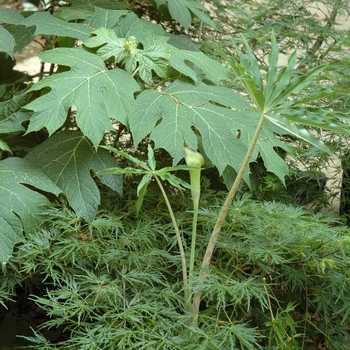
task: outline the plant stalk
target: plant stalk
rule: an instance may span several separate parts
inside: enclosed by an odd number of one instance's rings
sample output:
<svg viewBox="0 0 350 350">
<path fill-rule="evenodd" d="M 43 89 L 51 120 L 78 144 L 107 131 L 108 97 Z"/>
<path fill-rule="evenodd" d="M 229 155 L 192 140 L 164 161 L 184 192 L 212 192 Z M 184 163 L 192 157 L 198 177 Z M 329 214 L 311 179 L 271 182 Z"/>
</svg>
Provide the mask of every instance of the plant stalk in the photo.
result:
<svg viewBox="0 0 350 350">
<path fill-rule="evenodd" d="M 194 265 L 195 259 L 196 244 L 197 224 L 198 217 L 199 201 L 199 196 L 197 199 L 193 199 L 193 214 L 192 229 L 191 248 L 190 260 L 189 275 L 189 279 L 190 281 L 193 276 Z"/>
<path fill-rule="evenodd" d="M 191 193 L 193 204 L 193 215 L 192 226 L 191 249 L 190 260 L 189 273 L 189 281 L 193 276 L 194 264 L 195 260 L 196 242 L 197 226 L 198 214 L 200 194 L 201 190 L 200 187 L 201 169 L 199 166 L 198 170 L 189 170 L 190 176 L 190 181 L 192 189 Z M 191 160 L 187 158 L 187 162 L 188 164 Z"/>
<path fill-rule="evenodd" d="M 265 120 L 264 114 L 262 113 L 258 124 L 250 144 L 243 162 L 235 180 L 229 193 L 222 207 L 208 243 L 207 247 L 202 263 L 201 271 L 200 275 L 199 284 L 203 282 L 205 278 L 205 270 L 209 267 L 214 249 L 215 246 L 224 221 L 226 217 L 231 204 L 235 196 L 243 178 L 245 172 L 249 164 L 251 156 L 253 152 L 257 142 Z M 198 315 L 202 292 L 201 288 L 199 288 L 194 297 L 193 302 L 193 308 L 194 312 Z M 195 326 L 197 322 L 195 319 Z"/>
<path fill-rule="evenodd" d="M 154 177 L 161 191 L 169 212 L 175 232 L 177 239 L 179 249 L 180 253 L 182 268 L 183 281 L 184 289 L 185 309 L 187 311 L 191 311 L 191 306 L 189 302 L 189 298 L 187 284 L 188 277 L 187 274 L 187 266 L 185 254 L 180 233 L 172 208 L 165 191 L 163 186 L 162 186 L 161 182 L 156 174 L 153 174 Z"/>
<path fill-rule="evenodd" d="M 198 216 L 199 202 L 201 190 L 201 185 L 200 181 L 201 175 L 201 168 L 205 163 L 205 159 L 199 152 L 194 150 L 189 147 L 184 142 L 185 161 L 187 165 L 197 169 L 188 171 L 190 175 L 191 191 L 191 195 L 193 203 L 193 215 L 192 226 L 191 249 L 190 257 L 189 276 L 189 280 L 190 286 L 188 289 L 188 295 L 191 299 L 192 295 L 192 285 L 196 248 L 196 244 L 197 226 Z M 193 314 L 192 304 L 190 303 L 191 312 Z M 190 322 L 192 324 L 192 316 Z"/>
<path fill-rule="evenodd" d="M 202 39 L 202 35 L 203 25 L 203 19 L 201 19 L 200 22 L 199 30 L 198 39 L 199 43 Z M 205 6 L 206 0 L 203 0 L 202 3 L 203 8 L 202 10 L 203 14 L 205 10 Z"/>
</svg>

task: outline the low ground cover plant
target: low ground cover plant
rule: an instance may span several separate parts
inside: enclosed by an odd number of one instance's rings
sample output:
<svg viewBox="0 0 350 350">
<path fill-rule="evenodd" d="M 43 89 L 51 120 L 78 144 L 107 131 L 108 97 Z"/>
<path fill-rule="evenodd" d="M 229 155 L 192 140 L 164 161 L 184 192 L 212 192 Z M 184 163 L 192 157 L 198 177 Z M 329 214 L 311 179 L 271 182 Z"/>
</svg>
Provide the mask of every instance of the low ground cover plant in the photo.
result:
<svg viewBox="0 0 350 350">
<path fill-rule="evenodd" d="M 244 197 L 233 203 L 219 239 L 212 263 L 202 287 L 203 299 L 196 329 L 188 323 L 188 316 L 183 311 L 183 303 L 181 262 L 168 213 L 155 188 L 149 188 L 148 209 L 140 215 L 136 225 L 134 215 L 124 209 L 127 205 L 121 201 L 103 211 L 89 224 L 76 219 L 75 213 L 63 203 L 58 204 L 47 213 L 48 220 L 45 229 L 29 235 L 24 243 L 19 246 L 6 271 L 6 284 L 1 285 L 4 292 L 22 286 L 24 294 L 44 311 L 47 316 L 37 315 L 38 309 L 32 311 L 33 319 L 23 323 L 32 348 L 41 349 L 63 348 L 72 349 L 184 349 L 260 349 L 282 348 L 289 349 L 313 349 L 324 343 L 329 349 L 343 349 L 347 346 L 349 289 L 349 243 L 348 228 L 336 225 L 319 216 L 311 217 L 299 208 L 271 202 L 264 203 Z M 218 213 L 217 204 L 225 198 L 209 191 L 203 196 L 208 206 L 199 213 L 197 241 L 198 255 L 204 254 L 206 244 Z M 191 213 L 185 210 L 191 202 L 180 195 L 170 200 L 175 210 L 181 212 L 182 230 L 185 244 L 189 246 L 191 233 L 184 223 L 191 223 Z M 36 331 L 31 336 L 30 327 Z"/>
</svg>

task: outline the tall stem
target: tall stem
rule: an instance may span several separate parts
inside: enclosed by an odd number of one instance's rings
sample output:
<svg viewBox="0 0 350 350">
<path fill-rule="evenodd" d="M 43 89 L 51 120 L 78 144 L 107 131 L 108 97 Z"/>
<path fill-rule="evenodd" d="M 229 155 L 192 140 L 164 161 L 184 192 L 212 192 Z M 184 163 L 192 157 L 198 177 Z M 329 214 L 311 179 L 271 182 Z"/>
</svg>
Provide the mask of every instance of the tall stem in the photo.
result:
<svg viewBox="0 0 350 350">
<path fill-rule="evenodd" d="M 172 208 L 165 191 L 157 175 L 153 174 L 154 177 L 161 191 L 169 212 L 175 232 L 177 239 L 179 249 L 180 253 L 182 269 L 183 281 L 184 288 L 185 310 L 189 312 L 191 308 L 189 304 L 189 298 L 187 284 L 188 277 L 187 274 L 187 266 L 185 254 L 183 246 L 180 232 L 174 215 Z"/>
<path fill-rule="evenodd" d="M 191 297 L 192 295 L 192 289 L 193 275 L 195 259 L 196 246 L 197 224 L 198 216 L 199 202 L 201 190 L 201 185 L 200 181 L 201 175 L 201 168 L 205 163 L 205 159 L 199 152 L 194 150 L 189 147 L 184 142 L 184 146 L 185 160 L 186 164 L 194 168 L 193 170 L 189 170 L 191 187 L 191 195 L 193 203 L 193 215 L 192 228 L 191 251 L 190 255 L 189 278 L 190 288 L 188 288 L 188 296 Z M 189 306 L 192 308 L 188 310 L 193 313 L 192 305 Z"/>
<path fill-rule="evenodd" d="M 198 199 L 193 199 L 193 206 L 194 212 L 193 211 L 192 231 L 191 248 L 190 263 L 189 272 L 189 276 L 190 282 L 193 275 L 194 266 L 195 258 L 196 244 L 197 224 L 198 217 L 199 201 L 199 196 Z"/>
<path fill-rule="evenodd" d="M 201 41 L 203 26 L 203 19 L 201 19 L 200 22 L 199 30 L 198 39 L 199 43 Z M 203 0 L 202 3 L 203 8 L 202 10 L 203 14 L 205 10 L 205 6 L 206 0 Z"/>
<path fill-rule="evenodd" d="M 224 221 L 226 217 L 230 206 L 235 196 L 243 178 L 245 172 L 249 164 L 251 156 L 253 152 L 259 137 L 265 118 L 264 114 L 262 113 L 258 124 L 243 162 L 235 180 L 229 193 L 222 207 L 208 243 L 207 247 L 202 263 L 202 271 L 201 269 L 199 284 L 203 282 L 205 278 L 205 270 L 209 267 L 214 248 L 220 232 Z M 193 309 L 198 315 L 202 291 L 200 287 L 194 296 L 193 303 Z"/>
<path fill-rule="evenodd" d="M 196 250 L 196 246 L 197 224 L 198 216 L 199 200 L 199 196 L 195 199 L 193 199 L 193 207 L 194 211 L 193 212 L 192 231 L 191 244 L 190 263 L 189 270 L 189 286 L 187 289 L 187 294 L 189 298 L 191 297 L 192 293 L 192 289 L 194 265 L 196 256 L 195 257 Z M 189 301 L 189 305 L 188 312 L 189 310 L 192 314 L 196 312 L 194 312 L 193 307 Z M 193 316 L 191 319 L 189 323 L 192 323 Z"/>
</svg>

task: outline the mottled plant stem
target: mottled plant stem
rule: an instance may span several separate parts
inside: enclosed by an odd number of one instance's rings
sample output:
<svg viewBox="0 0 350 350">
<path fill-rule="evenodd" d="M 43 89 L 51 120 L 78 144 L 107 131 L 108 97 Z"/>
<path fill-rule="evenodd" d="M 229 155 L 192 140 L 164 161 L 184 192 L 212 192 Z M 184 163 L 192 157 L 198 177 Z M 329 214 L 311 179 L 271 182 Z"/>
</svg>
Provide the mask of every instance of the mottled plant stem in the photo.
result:
<svg viewBox="0 0 350 350">
<path fill-rule="evenodd" d="M 219 215 L 211 235 L 203 260 L 201 269 L 199 282 L 199 287 L 194 297 L 193 302 L 193 310 L 197 315 L 199 311 L 199 306 L 201 299 L 202 291 L 200 285 L 205 279 L 206 271 L 210 264 L 212 255 L 220 232 L 224 221 L 226 217 L 231 204 L 237 192 L 250 161 L 251 156 L 253 152 L 259 137 L 265 118 L 264 114 L 262 113 L 258 124 L 243 162 L 235 180 L 229 193 L 222 207 Z M 197 326 L 197 316 L 192 325 Z"/>
</svg>

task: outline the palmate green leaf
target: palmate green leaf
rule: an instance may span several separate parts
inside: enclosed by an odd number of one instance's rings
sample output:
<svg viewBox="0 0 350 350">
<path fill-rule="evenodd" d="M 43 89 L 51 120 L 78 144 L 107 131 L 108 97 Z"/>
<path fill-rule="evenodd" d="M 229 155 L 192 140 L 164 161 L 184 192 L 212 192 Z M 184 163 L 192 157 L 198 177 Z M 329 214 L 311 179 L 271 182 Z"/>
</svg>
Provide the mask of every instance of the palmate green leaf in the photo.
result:
<svg viewBox="0 0 350 350">
<path fill-rule="evenodd" d="M 11 148 L 10 148 L 6 142 L 1 139 L 0 140 L 0 154 L 2 153 L 1 151 L 6 151 L 12 154 Z"/>
<path fill-rule="evenodd" d="M 179 170 L 191 170 L 195 168 L 184 165 L 169 167 L 165 167 L 159 170 L 156 170 L 156 162 L 153 149 L 149 144 L 148 146 L 148 162 L 150 167 L 140 160 L 123 151 L 120 151 L 113 147 L 109 146 L 102 146 L 100 147 L 117 154 L 131 161 L 141 168 L 134 168 L 130 167 L 122 168 L 116 167 L 103 170 L 98 173 L 101 174 L 109 174 L 144 175 L 137 187 L 137 194 L 138 198 L 135 205 L 136 215 L 138 215 L 143 203 L 145 195 L 146 195 L 148 186 L 153 176 L 158 176 L 163 180 L 168 182 L 175 187 L 181 189 L 186 188 L 191 189 L 191 185 L 170 173 Z"/>
<path fill-rule="evenodd" d="M 289 120 L 280 114 L 275 112 L 271 112 L 264 115 L 268 120 L 286 131 L 286 133 L 301 139 L 316 147 L 325 152 L 331 155 L 335 155 L 332 152 L 324 142 L 311 134 L 309 131 L 302 127 Z M 309 122 L 306 124 L 309 125 Z"/>
<path fill-rule="evenodd" d="M 203 8 L 201 4 L 197 2 L 192 1 L 191 4 L 192 6 L 189 7 L 192 13 L 206 24 L 215 29 L 219 29 L 217 22 L 213 21 L 203 10 Z"/>
<path fill-rule="evenodd" d="M 74 105 L 77 109 L 76 116 L 76 122 L 80 129 L 93 143 L 96 149 L 106 130 L 112 129 L 111 119 L 116 119 L 124 124 L 128 122 L 127 114 L 134 99 L 133 95 L 139 88 L 138 83 L 127 73 L 121 69 L 107 70 L 102 59 L 81 49 L 58 48 L 38 54 L 42 60 L 46 62 L 57 63 L 72 68 L 68 71 L 52 75 L 36 83 L 29 91 L 38 90 L 50 86 L 51 91 L 28 104 L 26 108 L 34 111 L 27 132 L 36 131 L 46 127 L 50 135 L 63 125 L 66 119 L 69 108 Z"/>
<path fill-rule="evenodd" d="M 199 80 L 197 75 L 198 73 L 187 63 L 189 62 L 202 70 L 206 78 L 210 80 L 216 84 L 218 84 L 223 80 L 228 80 L 228 76 L 225 68 L 218 62 L 210 58 L 201 52 L 195 51 L 179 50 L 171 49 L 171 54 L 169 60 L 170 65 L 184 75 L 189 77 L 196 82 Z"/>
<path fill-rule="evenodd" d="M 19 13 L 8 8 L 0 8 L 0 24 L 21 24 L 24 19 L 24 17 L 20 14 Z"/>
<path fill-rule="evenodd" d="M 104 169 L 113 167 L 116 163 L 106 150 L 100 149 L 96 152 L 90 141 L 83 135 L 79 132 L 69 131 L 65 131 L 54 135 L 31 151 L 26 158 L 35 164 L 59 187 L 64 191 L 70 204 L 78 217 L 81 217 L 88 221 L 92 220 L 96 214 L 100 199 L 99 189 L 91 176 L 91 171 L 97 174 L 102 183 L 118 193 L 122 193 L 122 182 L 121 177 L 97 173 Z"/>
<path fill-rule="evenodd" d="M 130 114 L 130 127 L 136 146 L 144 137 L 149 136 L 155 143 L 155 148 L 165 148 L 173 158 L 173 163 L 177 164 L 183 157 L 183 146 L 184 142 L 194 149 L 198 149 L 196 130 L 201 134 L 204 152 L 211 161 L 218 169 L 221 174 L 228 165 L 238 171 L 243 161 L 244 156 L 259 119 L 259 114 L 252 108 L 244 97 L 233 92 L 227 88 L 202 84 L 196 85 L 181 81 L 176 81 L 163 91 L 159 92 L 150 90 L 142 92 L 138 98 Z M 277 156 L 272 146 L 281 145 L 276 136 L 266 128 L 262 134 L 255 155 L 263 148 L 265 157 L 273 158 Z M 238 129 L 241 134 L 240 139 L 236 136 Z M 278 173 L 282 179 L 286 173 Z M 249 182 L 248 173 L 244 181 Z"/>
<path fill-rule="evenodd" d="M 156 169 L 156 162 L 154 154 L 154 151 L 152 147 L 148 143 L 148 151 L 147 153 L 148 163 L 152 171 L 155 171 Z"/>
<path fill-rule="evenodd" d="M 95 11 L 91 12 L 91 14 L 85 21 L 85 22 L 89 27 L 95 29 L 102 28 L 110 28 L 108 29 L 114 28 L 120 24 L 120 19 L 122 16 L 126 16 L 129 12 L 125 10 L 109 10 L 98 7 L 94 7 L 93 10 Z"/>
<path fill-rule="evenodd" d="M 154 34 L 161 30 L 163 34 L 163 29 L 158 25 L 153 25 L 149 22 L 141 19 L 137 17 L 137 15 L 131 12 L 125 16 L 121 17 L 117 25 L 113 29 L 118 37 L 128 38 L 132 36 L 136 37 L 138 41 L 142 40 L 149 34 L 146 33 L 148 25 L 151 25 L 153 30 L 151 31 L 152 33 L 154 29 Z"/>
<path fill-rule="evenodd" d="M 104 60 L 112 58 L 116 62 L 121 62 L 125 64 L 125 68 L 131 75 L 138 66 L 140 77 L 150 85 L 153 71 L 159 76 L 163 78 L 167 76 L 167 67 L 166 62 L 182 74 L 189 77 L 196 82 L 200 80 L 196 68 L 199 68 L 207 78 L 217 84 L 224 80 L 229 80 L 226 70 L 220 63 L 210 58 L 200 51 L 181 50 L 167 43 L 170 38 L 164 35 L 163 30 L 159 35 L 154 33 L 150 34 L 144 23 L 134 15 L 128 15 L 120 18 L 120 24 L 127 23 L 133 24 L 133 29 L 126 30 L 122 30 L 120 26 L 112 29 L 100 28 L 92 32 L 92 36 L 83 42 L 86 47 L 97 49 L 97 54 Z M 127 52 L 125 46 L 128 39 L 129 41 L 132 34 L 137 40 L 137 45 L 141 42 L 143 49 L 136 48 L 131 52 Z"/>
<path fill-rule="evenodd" d="M 265 93 L 266 99 L 268 99 L 272 92 L 275 85 L 276 78 L 277 74 L 278 60 L 278 49 L 275 36 L 273 33 L 271 41 L 271 43 L 272 41 L 270 54 L 268 56 L 268 64 L 269 66 L 268 71 L 266 75 L 266 80 Z"/>
<path fill-rule="evenodd" d="M 30 94 L 19 94 L 14 96 L 9 100 L 5 100 L 7 101 L 0 102 L 0 134 L 6 134 L 21 131 L 25 131 L 25 130 L 22 124 L 25 121 L 29 120 L 30 113 L 24 111 L 22 108 L 28 101 L 30 97 Z"/>
<path fill-rule="evenodd" d="M 36 27 L 32 27 L 27 33 L 25 26 L 19 25 L 24 21 L 24 17 L 17 12 L 10 9 L 4 8 L 0 8 L 0 24 L 7 24 L 7 27 L 0 26 L 0 38 L 1 36 L 0 45 L 0 51 L 3 51 L 13 58 L 13 53 L 14 53 L 22 48 L 31 41 L 33 37 L 32 35 L 35 28 Z M 31 37 L 31 40 L 24 45 L 23 42 L 24 42 L 23 37 L 27 37 L 25 38 Z"/>
<path fill-rule="evenodd" d="M 204 147 L 206 154 L 217 163 L 219 159 L 231 158 L 232 143 L 240 143 L 233 134 L 237 132 L 230 128 L 231 116 L 236 112 L 227 108 L 216 106 L 208 101 L 214 101 L 223 105 L 238 106 L 235 108 L 251 108 L 244 98 L 223 87 L 210 87 L 203 84 L 197 86 L 192 84 L 180 81 L 176 81 L 162 92 L 150 90 L 141 93 L 131 111 L 129 120 L 134 141 L 136 146 L 148 133 L 155 144 L 156 148 L 164 148 L 173 156 L 175 165 L 183 158 L 183 145 L 185 141 L 192 148 L 197 150 L 197 137 L 190 127 L 195 126 L 202 134 Z M 218 170 L 222 172 L 226 165 L 220 165 Z"/>
<path fill-rule="evenodd" d="M 33 25 L 29 26 L 21 23 L 24 22 L 24 17 L 14 11 L 7 9 L 0 8 L 0 23 L 5 23 L 5 26 L 0 26 L 0 50 L 5 52 L 12 57 L 14 53 L 20 50 L 27 45 L 33 40 L 36 27 Z"/>
<path fill-rule="evenodd" d="M 148 172 L 152 171 L 144 162 L 126 152 L 119 150 L 111 146 L 100 146 L 100 147 L 109 151 L 117 154 L 127 159 L 132 162 L 136 165 Z"/>
<path fill-rule="evenodd" d="M 67 22 L 71 22 L 79 20 L 86 20 L 90 18 L 93 14 L 93 10 L 92 8 L 84 7 L 78 7 L 71 5 L 73 6 L 66 7 L 68 6 L 62 7 L 60 8 L 57 17 Z M 93 29 L 95 28 L 90 28 Z"/>
<path fill-rule="evenodd" d="M 192 21 L 192 17 L 190 12 L 188 8 L 185 3 L 187 2 L 183 0 L 173 0 L 171 1 L 167 1 L 168 6 L 171 17 L 177 21 L 186 29 L 188 29 Z"/>
<path fill-rule="evenodd" d="M 249 74 L 250 70 L 250 64 L 243 55 L 239 55 L 242 61 L 241 64 L 235 59 L 231 57 L 217 44 L 213 42 L 213 46 L 227 62 L 243 85 L 252 100 L 257 108 L 261 111 L 263 111 L 265 101 L 262 89 L 259 89 L 258 84 L 254 78 L 254 74 Z M 247 72 L 244 66 L 249 70 Z M 260 82 L 260 76 L 259 79 Z"/>
<path fill-rule="evenodd" d="M 236 49 L 239 55 L 240 60 L 240 64 L 242 65 L 249 76 L 253 77 L 254 80 L 256 84 L 258 90 L 261 91 L 263 90 L 263 80 L 259 64 L 254 54 L 247 41 L 243 36 L 242 39 L 245 45 L 246 49 L 246 54 L 247 60 L 240 50 Z"/>
<path fill-rule="evenodd" d="M 341 120 L 349 122 L 350 120 L 350 116 L 339 112 L 335 112 L 321 108 L 316 107 L 302 106 L 298 106 L 296 107 L 283 109 L 281 112 L 289 121 L 300 124 L 323 129 L 346 133 L 350 133 L 350 129 L 348 124 L 341 122 Z M 269 114 L 273 116 L 274 116 L 274 113 Z"/>
<path fill-rule="evenodd" d="M 153 176 L 151 173 L 148 173 L 143 176 L 139 184 L 138 183 L 137 192 L 138 198 L 135 205 L 136 213 L 136 215 L 138 215 L 143 203 L 144 199 L 145 196 L 147 192 L 147 188 Z"/>
<path fill-rule="evenodd" d="M 338 92 L 329 88 L 320 88 L 322 89 L 317 89 L 316 91 L 308 93 L 307 95 L 303 95 L 299 96 L 288 104 L 287 103 L 287 107 L 289 105 L 293 107 L 296 106 L 306 104 L 310 102 L 319 100 L 323 98 L 335 95 Z"/>
<path fill-rule="evenodd" d="M 118 167 L 111 167 L 113 168 L 104 169 L 99 171 L 97 175 L 113 174 L 116 175 L 140 175 L 148 173 L 146 170 L 139 169 L 131 167 L 122 167 L 124 168 Z"/>
<path fill-rule="evenodd" d="M 158 58 L 170 56 L 163 47 L 151 47 L 141 50 L 136 48 L 136 42 L 135 47 L 131 53 L 127 51 L 126 46 L 129 42 L 124 38 L 118 38 L 113 30 L 109 30 L 105 28 L 100 28 L 92 33 L 94 36 L 84 42 L 85 46 L 92 48 L 101 46 L 97 51 L 97 53 L 104 61 L 113 57 L 113 61 L 117 63 L 122 62 L 125 66 L 125 70 L 131 74 L 138 68 L 140 77 L 148 84 L 152 84 L 152 71 L 156 72 L 159 77 L 167 77 L 167 66 L 165 61 Z"/>
<path fill-rule="evenodd" d="M 146 173 L 142 178 L 137 188 L 137 194 L 139 197 L 142 196 L 141 201 L 142 203 L 143 199 L 144 194 L 145 196 L 146 190 L 146 189 L 150 181 L 153 176 L 152 173 Z"/>
<path fill-rule="evenodd" d="M 36 191 L 36 189 L 58 196 L 62 191 L 39 169 L 27 160 L 15 157 L 11 157 L 0 162 L 0 262 L 6 263 L 10 257 L 14 245 L 22 240 L 23 232 L 31 232 L 38 228 L 44 220 L 42 216 L 44 206 L 49 204 L 49 200 L 42 194 Z"/>
<path fill-rule="evenodd" d="M 124 49 L 124 45 L 126 40 L 125 38 L 118 38 L 113 30 L 105 28 L 98 28 L 91 33 L 92 36 L 88 39 L 84 41 L 84 46 L 91 48 L 95 48 L 100 47 L 97 49 L 97 53 L 104 61 L 113 57 L 116 63 L 121 62 L 129 53 Z"/>
<path fill-rule="evenodd" d="M 273 173 L 280 179 L 281 183 L 285 184 L 285 176 L 289 174 L 289 168 L 287 164 L 284 159 L 279 156 L 274 150 L 270 142 L 269 142 L 264 145 L 262 145 L 259 140 L 258 145 L 260 151 L 260 155 L 262 158 L 267 172 Z"/>
<path fill-rule="evenodd" d="M 170 184 L 176 188 L 181 189 L 187 188 L 188 189 L 192 189 L 191 185 L 178 177 L 170 173 L 171 172 L 164 171 L 164 169 L 160 169 L 162 170 L 157 171 L 157 175 L 164 181 L 168 181 Z"/>
<path fill-rule="evenodd" d="M 162 5 L 167 5 L 170 13 L 171 17 L 182 25 L 186 29 L 188 29 L 192 22 L 192 17 L 191 12 L 199 18 L 205 23 L 213 27 L 213 28 L 217 28 L 216 22 L 214 22 L 202 11 L 203 7 L 200 3 L 190 0 L 155 0 L 158 8 Z"/>
<path fill-rule="evenodd" d="M 79 8 L 83 8 L 94 9 L 96 5 L 96 7 L 100 7 L 105 9 L 116 10 L 121 9 L 119 8 L 124 8 L 125 6 L 119 2 L 114 0 L 70 0 L 69 3 L 73 4 Z"/>
<path fill-rule="evenodd" d="M 330 150 L 323 142 L 312 135 L 303 127 L 296 125 L 301 124 L 311 127 L 318 127 L 341 132 L 348 132 L 346 125 L 341 122 L 341 119 L 348 120 L 348 117 L 325 109 L 300 106 L 302 104 L 314 101 L 332 94 L 328 89 L 321 89 L 308 95 L 298 96 L 304 88 L 308 86 L 315 78 L 315 76 L 324 70 L 326 66 L 320 66 L 310 69 L 305 75 L 293 77 L 293 72 L 296 60 L 296 52 L 292 53 L 288 59 L 288 65 L 278 70 L 278 50 L 275 38 L 272 35 L 272 46 L 268 61 L 270 67 L 265 79 L 265 86 L 260 73 L 260 67 L 251 50 L 245 40 L 244 40 L 248 54 L 244 55 L 238 48 L 236 48 L 239 58 L 239 62 L 229 56 L 220 48 L 216 47 L 221 54 L 228 62 L 242 83 L 250 97 L 258 108 L 260 112 L 265 115 L 268 120 L 282 129 L 286 133 L 302 139 L 328 153 L 332 154 Z"/>
<path fill-rule="evenodd" d="M 0 9 L 0 23 L 4 23 L 8 24 L 6 28 L 13 36 L 15 40 L 14 52 L 19 50 L 25 46 L 33 40 L 34 36 L 39 34 L 61 36 L 83 40 L 89 37 L 91 30 L 89 27 L 82 24 L 67 22 L 57 17 L 53 16 L 48 12 L 36 12 L 26 18 L 15 12 L 7 9 Z M 3 27 L 0 32 L 3 32 L 1 36 L 7 38 L 9 36 L 5 34 L 5 30 Z M 0 42 L 0 48 L 7 42 L 2 40 Z"/>
<path fill-rule="evenodd" d="M 19 51 L 30 43 L 31 43 L 34 38 L 35 34 L 36 27 L 33 25 L 34 26 L 14 25 L 10 24 L 5 26 L 5 29 L 14 37 L 15 41 L 15 45 L 13 50 L 14 52 L 18 52 Z"/>
<path fill-rule="evenodd" d="M 92 37 L 84 41 L 84 45 L 91 48 L 98 47 L 104 45 L 106 45 L 98 50 L 98 53 L 104 60 L 114 56 L 117 63 L 123 59 L 118 57 L 122 54 L 120 53 L 127 54 L 123 47 L 124 42 L 131 37 L 135 37 L 138 42 L 144 39 L 147 35 L 146 22 L 141 20 L 133 13 L 129 13 L 126 11 L 113 11 L 97 8 L 96 7 L 94 15 L 86 22 L 90 27 L 97 28 L 91 33 Z"/>
<path fill-rule="evenodd" d="M 136 50 L 133 54 L 126 57 L 125 62 L 125 70 L 131 74 L 133 74 L 138 67 L 139 71 L 139 75 L 142 80 L 148 84 L 152 84 L 153 71 L 160 77 L 165 78 L 169 75 L 167 75 L 168 68 L 166 62 L 158 57 L 165 57 L 168 53 L 161 47 L 152 47 L 147 50 Z"/>
<path fill-rule="evenodd" d="M 268 111 L 271 107 L 276 105 L 275 100 L 280 96 L 282 92 L 290 82 L 292 75 L 293 70 L 295 66 L 296 58 L 296 51 L 288 57 L 288 65 L 280 70 L 276 76 L 274 81 L 274 75 L 266 75 L 266 86 L 264 90 L 265 100 L 266 98 L 264 109 Z M 273 86 L 271 91 L 267 90 L 270 85 L 271 81 Z"/>
<path fill-rule="evenodd" d="M 35 26 L 36 28 L 35 35 L 41 34 L 46 35 L 50 35 L 61 36 L 83 40 L 88 38 L 92 30 L 88 27 L 82 24 L 74 23 L 67 22 L 57 17 L 52 16 L 49 12 L 36 12 L 25 19 L 21 24 L 28 26 Z"/>
<path fill-rule="evenodd" d="M 269 68 L 268 72 L 266 75 L 266 84 L 264 88 L 263 87 L 265 101 L 264 110 L 267 111 L 279 104 L 275 102 L 276 98 L 280 96 L 290 82 L 292 77 L 293 70 L 295 69 L 296 60 L 297 56 L 297 52 L 295 50 L 288 58 L 288 62 L 286 67 L 284 67 L 278 71 L 279 55 L 276 39 L 273 33 L 271 41 L 271 51 L 268 58 Z M 284 100 L 289 96 L 285 95 Z M 257 64 L 254 65 L 258 66 Z"/>
<path fill-rule="evenodd" d="M 152 70 L 159 76 L 162 77 L 167 77 L 167 65 L 165 61 L 159 58 L 169 58 L 169 50 L 164 47 L 157 45 L 147 46 L 149 45 L 144 45 L 144 49 L 137 49 L 135 44 L 135 48 L 128 52 L 128 46 L 132 37 L 128 39 L 122 38 L 118 38 L 113 30 L 104 28 L 100 28 L 92 32 L 93 36 L 84 42 L 84 45 L 90 48 L 98 48 L 97 53 L 103 60 L 107 60 L 113 57 L 113 61 L 117 63 L 122 62 L 125 66 L 126 71 L 132 74 L 138 67 L 140 78 L 150 85 L 152 82 Z"/>
<path fill-rule="evenodd" d="M 11 34 L 4 28 L 1 25 L 0 28 L 0 35 L 1 39 L 0 44 L 0 51 L 4 51 L 6 53 L 10 56 L 13 57 L 14 50 L 15 44 L 15 40 Z"/>
<path fill-rule="evenodd" d="M 314 80 L 315 76 L 324 70 L 326 66 L 320 66 L 312 68 L 305 75 L 296 77 L 288 81 L 288 79 L 283 80 L 283 86 L 276 81 L 277 86 L 275 92 L 271 97 L 270 95 L 270 100 L 266 102 L 265 107 L 265 111 L 271 111 L 275 108 L 287 103 L 287 99 L 292 95 L 297 95 L 307 86 Z M 282 80 L 284 78 L 285 74 L 277 76 Z M 282 72 L 286 72 L 287 75 L 287 70 L 283 68 Z"/>
</svg>

